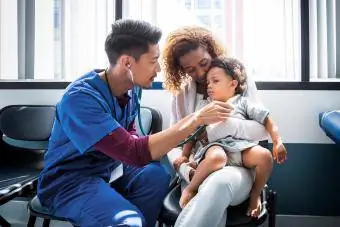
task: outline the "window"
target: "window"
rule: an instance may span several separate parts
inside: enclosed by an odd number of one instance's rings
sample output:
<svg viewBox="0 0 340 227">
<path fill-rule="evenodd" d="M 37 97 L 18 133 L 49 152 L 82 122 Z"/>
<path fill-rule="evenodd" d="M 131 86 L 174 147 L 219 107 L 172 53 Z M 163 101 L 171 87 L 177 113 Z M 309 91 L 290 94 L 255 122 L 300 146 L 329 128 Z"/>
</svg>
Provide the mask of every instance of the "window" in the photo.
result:
<svg viewBox="0 0 340 227">
<path fill-rule="evenodd" d="M 191 0 L 185 0 L 185 8 L 189 10 L 191 9 Z"/>
<path fill-rule="evenodd" d="M 61 0 L 54 0 L 53 3 L 53 20 L 54 28 L 53 26 L 54 32 L 53 30 L 54 36 L 54 78 L 57 79 L 63 79 L 62 68 L 62 40 L 62 25 L 61 12 Z"/>
<path fill-rule="evenodd" d="M 18 48 L 18 34 L 17 36 L 18 24 L 17 9 L 18 7 L 17 2 L 12 0 L 1 0 L 0 3 L 0 64 L 0 79 L 4 79 L 11 80 L 18 78 L 18 54 L 17 56 Z"/>
<path fill-rule="evenodd" d="M 226 47 L 230 56 L 238 58 L 245 63 L 249 75 L 257 81 L 288 82 L 340 82 L 340 27 L 338 21 L 340 21 L 340 4 L 335 0 L 230 0 L 175 0 L 171 1 L 153 0 L 125 0 L 121 1 L 109 0 L 93 1 L 95 0 L 0 0 L 0 81 L 35 80 L 42 80 L 71 81 L 89 70 L 107 66 L 107 61 L 104 49 L 104 41 L 114 19 L 114 11 L 121 12 L 123 18 L 133 18 L 146 20 L 162 28 L 164 34 L 160 43 L 161 49 L 167 35 L 176 28 L 186 25 L 197 25 L 207 27 Z M 157 80 L 163 80 L 161 72 Z M 340 83 L 332 83 L 333 89 Z"/>
<path fill-rule="evenodd" d="M 211 0 L 195 0 L 195 7 L 199 9 L 207 9 L 211 8 Z"/>
<path fill-rule="evenodd" d="M 211 17 L 207 15 L 200 15 L 202 16 L 197 16 L 199 21 L 204 25 L 208 27 L 211 27 Z"/>
<path fill-rule="evenodd" d="M 223 6 L 222 0 L 215 0 L 214 3 L 214 8 L 217 9 L 221 9 Z"/>
<path fill-rule="evenodd" d="M 243 61 L 247 67 L 248 74 L 258 81 L 298 81 L 301 79 L 300 20 L 300 1 L 296 0 L 280 0 L 276 1 L 268 0 L 226 0 L 222 1 L 212 0 L 192 0 L 189 8 L 189 1 L 177 0 L 172 1 L 150 0 L 124 0 L 123 11 L 123 18 L 127 17 L 146 20 L 160 27 L 163 31 L 163 42 L 168 33 L 180 26 L 189 25 L 197 25 L 204 26 L 212 30 L 215 35 L 227 48 L 231 56 L 236 57 Z M 160 73 L 159 81 L 163 79 Z"/>
<path fill-rule="evenodd" d="M 96 68 L 103 68 L 107 66 L 107 61 L 104 49 L 104 42 L 114 18 L 114 0 L 103 0 L 99 1 L 87 0 L 27 0 L 23 1 L 19 0 L 0 0 L 0 45 L 1 49 L 0 62 L 0 79 L 4 80 L 8 79 L 13 80 L 29 79 L 40 80 L 57 80 L 70 81 L 80 76 L 87 71 Z"/>
<path fill-rule="evenodd" d="M 214 22 L 213 27 L 216 28 L 223 29 L 223 20 L 222 15 L 216 15 L 215 17 L 214 15 L 214 20 L 213 24 Z"/>
<path fill-rule="evenodd" d="M 340 22 L 340 14 L 335 12 L 340 11 L 340 5 L 336 4 L 336 0 L 318 1 L 320 0 L 309 0 L 309 21 L 310 25 L 309 28 L 310 37 L 309 41 L 310 55 L 310 81 L 332 81 L 340 78 L 340 35 L 337 22 Z"/>
</svg>

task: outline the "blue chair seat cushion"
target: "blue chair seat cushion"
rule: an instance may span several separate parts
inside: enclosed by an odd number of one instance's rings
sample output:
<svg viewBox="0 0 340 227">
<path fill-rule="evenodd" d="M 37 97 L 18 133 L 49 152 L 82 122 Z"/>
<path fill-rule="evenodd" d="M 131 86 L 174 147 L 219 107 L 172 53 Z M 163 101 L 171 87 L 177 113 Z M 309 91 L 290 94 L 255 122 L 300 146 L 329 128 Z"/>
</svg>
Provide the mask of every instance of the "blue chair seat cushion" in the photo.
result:
<svg viewBox="0 0 340 227">
<path fill-rule="evenodd" d="M 3 141 L 8 144 L 14 147 L 22 148 L 27 149 L 39 150 L 43 150 L 47 149 L 48 145 L 48 140 L 44 141 L 33 141 L 19 140 L 13 139 L 5 135 L 3 135 Z"/>
<path fill-rule="evenodd" d="M 324 112 L 319 114 L 319 124 L 322 129 L 323 129 L 327 136 L 331 138 L 335 143 L 340 144 L 340 111 L 338 110 L 339 111 L 334 111 Z"/>
<path fill-rule="evenodd" d="M 37 217 L 43 218 L 46 219 L 56 220 L 63 221 L 68 221 L 64 218 L 57 217 L 53 215 L 44 207 L 41 204 L 38 197 L 36 196 L 29 202 L 28 206 L 30 213 Z"/>
</svg>

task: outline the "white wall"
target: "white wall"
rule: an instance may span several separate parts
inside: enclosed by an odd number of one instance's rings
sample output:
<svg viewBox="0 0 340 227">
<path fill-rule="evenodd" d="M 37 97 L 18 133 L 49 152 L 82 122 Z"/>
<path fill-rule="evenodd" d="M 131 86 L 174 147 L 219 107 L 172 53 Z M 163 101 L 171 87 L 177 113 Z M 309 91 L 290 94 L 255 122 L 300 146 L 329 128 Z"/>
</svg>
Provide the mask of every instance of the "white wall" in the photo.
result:
<svg viewBox="0 0 340 227">
<path fill-rule="evenodd" d="M 292 143 L 333 143 L 323 132 L 318 125 L 318 116 L 319 112 L 331 110 L 340 110 L 340 91 L 274 91 L 267 90 L 260 91 L 260 95 L 265 105 L 271 112 L 274 119 L 279 126 L 280 132 L 283 137 L 285 142 Z M 60 90 L 0 90 L 0 109 L 6 105 L 19 104 L 55 104 L 59 99 L 64 91 Z M 143 93 L 142 105 L 154 107 L 160 110 L 163 116 L 164 127 L 168 127 L 170 111 L 170 94 L 162 90 L 148 90 Z"/>
<path fill-rule="evenodd" d="M 261 96 L 264 103 L 272 113 L 273 118 L 277 122 L 281 134 L 286 142 L 293 143 L 333 143 L 324 133 L 320 128 L 318 124 L 318 116 L 320 112 L 334 110 L 340 110 L 340 91 L 261 91 Z"/>
</svg>

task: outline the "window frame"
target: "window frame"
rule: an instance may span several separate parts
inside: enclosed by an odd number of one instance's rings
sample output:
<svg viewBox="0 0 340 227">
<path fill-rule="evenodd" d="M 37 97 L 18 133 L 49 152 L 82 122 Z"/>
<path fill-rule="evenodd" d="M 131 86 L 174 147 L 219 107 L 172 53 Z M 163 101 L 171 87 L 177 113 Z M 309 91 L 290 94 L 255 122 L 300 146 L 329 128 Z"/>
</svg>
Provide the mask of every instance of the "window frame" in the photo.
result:
<svg viewBox="0 0 340 227">
<path fill-rule="evenodd" d="M 310 58 L 309 45 L 309 0 L 301 0 L 301 70 L 301 81 L 294 82 L 286 81 L 269 82 L 265 81 L 256 81 L 259 90 L 340 90 L 340 82 L 318 82 L 310 81 L 309 56 Z M 8 81 L 0 79 L 0 90 L 5 89 L 7 90 L 12 89 L 64 89 L 72 82 L 51 80 L 43 81 Z M 121 19 L 123 14 L 123 0 L 115 0 L 114 8 L 115 16 L 115 20 Z M 151 90 L 162 90 L 162 82 L 157 81 L 153 83 Z M 32 35 L 31 33 L 27 35 Z"/>
</svg>

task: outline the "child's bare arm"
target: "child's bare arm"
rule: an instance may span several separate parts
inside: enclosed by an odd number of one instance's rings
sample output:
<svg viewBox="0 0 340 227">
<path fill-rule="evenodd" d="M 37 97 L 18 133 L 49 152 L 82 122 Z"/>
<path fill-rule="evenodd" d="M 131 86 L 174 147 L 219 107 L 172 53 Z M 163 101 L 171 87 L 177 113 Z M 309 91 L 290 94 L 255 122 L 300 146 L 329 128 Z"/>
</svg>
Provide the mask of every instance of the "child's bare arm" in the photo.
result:
<svg viewBox="0 0 340 227">
<path fill-rule="evenodd" d="M 264 123 L 266 129 L 270 135 L 272 139 L 273 143 L 276 143 L 281 141 L 282 142 L 278 132 L 278 128 L 272 119 L 268 116 L 267 116 Z"/>
<path fill-rule="evenodd" d="M 188 143 L 184 144 L 182 154 L 182 156 L 189 158 L 191 151 L 195 144 L 195 141 L 189 141 Z"/>
<path fill-rule="evenodd" d="M 173 164 L 174 168 L 177 170 L 178 170 L 181 164 L 184 163 L 189 162 L 189 158 L 191 151 L 195 144 L 195 141 L 189 141 L 189 142 L 183 145 L 182 155 L 175 160 Z"/>
<path fill-rule="evenodd" d="M 265 123 L 265 126 L 272 139 L 273 143 L 273 152 L 274 160 L 276 160 L 279 164 L 283 163 L 286 159 L 287 157 L 287 153 L 286 149 L 283 144 L 282 141 L 281 137 L 280 137 L 278 132 L 278 128 L 272 119 L 268 116 L 267 116 L 264 123 Z"/>
</svg>

